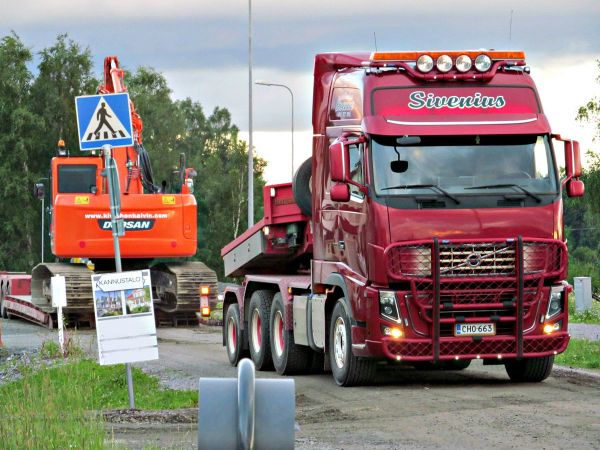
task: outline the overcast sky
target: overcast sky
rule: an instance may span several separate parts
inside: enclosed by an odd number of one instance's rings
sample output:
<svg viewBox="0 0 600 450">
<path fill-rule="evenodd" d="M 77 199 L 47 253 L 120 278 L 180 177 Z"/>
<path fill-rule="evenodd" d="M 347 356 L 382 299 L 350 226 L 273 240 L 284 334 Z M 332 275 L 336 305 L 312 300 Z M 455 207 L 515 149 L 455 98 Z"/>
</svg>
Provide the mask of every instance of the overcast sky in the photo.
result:
<svg viewBox="0 0 600 450">
<path fill-rule="evenodd" d="M 294 93 L 296 167 L 310 154 L 311 130 L 312 71 L 314 54 L 327 51 L 375 50 L 375 40 L 379 50 L 423 50 L 488 48 L 525 50 L 532 74 L 538 85 L 543 105 L 554 131 L 580 140 L 585 148 L 600 152 L 600 144 L 591 140 L 592 130 L 575 122 L 577 108 L 591 98 L 600 96 L 595 60 L 600 58 L 600 0 L 541 0 L 489 2 L 469 0 L 392 1 L 324 0 L 252 0 L 254 79 L 286 84 Z M 77 42 L 91 49 L 99 76 L 104 55 L 117 54 L 124 66 L 132 70 L 141 65 L 155 68 L 166 76 L 175 98 L 190 97 L 203 105 L 207 113 L 217 106 L 228 107 L 236 124 L 245 132 L 248 128 L 248 0 L 93 0 L 2 0 L 0 31 L 2 37 L 14 30 L 35 53 L 53 43 L 57 34 L 66 32 Z M 284 182 L 290 179 L 291 122 L 290 94 L 282 88 L 254 86 L 254 143 L 258 153 L 269 162 L 266 175 L 269 182 Z"/>
</svg>

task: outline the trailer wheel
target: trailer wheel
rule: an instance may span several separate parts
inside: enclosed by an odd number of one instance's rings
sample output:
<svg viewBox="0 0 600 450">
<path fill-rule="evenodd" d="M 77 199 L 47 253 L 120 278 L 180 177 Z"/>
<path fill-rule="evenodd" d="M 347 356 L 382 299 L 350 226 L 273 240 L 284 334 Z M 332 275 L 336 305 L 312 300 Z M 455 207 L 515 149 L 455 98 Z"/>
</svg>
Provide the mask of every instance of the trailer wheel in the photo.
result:
<svg viewBox="0 0 600 450">
<path fill-rule="evenodd" d="M 546 379 L 550 374 L 553 368 L 554 356 L 550 356 L 535 358 L 528 358 L 520 360 L 509 360 L 505 362 L 505 369 L 512 382 L 540 382 Z"/>
<path fill-rule="evenodd" d="M 337 384 L 343 386 L 351 386 L 368 384 L 374 376 L 376 367 L 374 359 L 362 358 L 353 355 L 352 348 L 350 318 L 342 301 L 339 299 L 333 310 L 330 324 L 329 337 L 329 347 L 330 363 L 333 376 Z"/>
<path fill-rule="evenodd" d="M 242 333 L 240 325 L 241 324 L 240 317 L 239 307 L 237 303 L 230 305 L 227 310 L 225 321 L 225 325 L 226 347 L 229 360 L 232 366 L 236 366 L 238 363 L 245 355 L 243 350 Z"/>
<path fill-rule="evenodd" d="M 257 370 L 272 370 L 273 366 L 271 354 L 270 337 L 269 326 L 270 328 L 270 315 L 273 292 L 266 290 L 257 290 L 252 295 L 250 300 L 248 322 L 250 354 Z"/>
<path fill-rule="evenodd" d="M 303 162 L 296 172 L 293 177 L 292 187 L 294 198 L 298 206 L 303 213 L 308 216 L 312 216 L 312 199 L 311 186 L 312 164 L 312 158 L 309 158 Z"/>
<path fill-rule="evenodd" d="M 289 330 L 285 330 L 284 321 L 284 306 L 281 294 L 277 293 L 274 297 L 271 309 L 271 348 L 273 364 L 278 374 L 285 375 L 304 373 L 308 372 L 311 354 L 311 348 L 304 346 L 296 345 L 294 340 L 293 331 Z"/>
</svg>

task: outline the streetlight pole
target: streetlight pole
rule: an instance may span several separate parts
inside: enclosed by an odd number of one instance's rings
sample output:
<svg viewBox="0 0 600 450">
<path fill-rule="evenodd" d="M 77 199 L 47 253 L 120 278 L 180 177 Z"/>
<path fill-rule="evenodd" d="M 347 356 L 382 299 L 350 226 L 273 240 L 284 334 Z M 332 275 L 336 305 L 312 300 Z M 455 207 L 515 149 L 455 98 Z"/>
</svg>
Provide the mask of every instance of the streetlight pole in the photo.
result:
<svg viewBox="0 0 600 450">
<path fill-rule="evenodd" d="M 45 226 L 45 185 L 40 181 L 47 180 L 47 178 L 40 178 L 34 185 L 34 193 L 37 198 L 41 200 L 41 262 L 44 263 L 44 241 L 45 241 L 44 237 L 45 233 L 44 234 Z"/>
<path fill-rule="evenodd" d="M 269 86 L 274 86 L 281 87 L 287 90 L 291 97 L 291 174 L 293 180 L 294 172 L 294 98 L 292 90 L 286 85 L 282 84 L 274 83 L 270 83 L 263 81 L 257 81 L 254 83 L 258 85 Z"/>
<path fill-rule="evenodd" d="M 253 177 L 254 173 L 253 166 L 253 119 L 252 96 L 252 90 L 253 86 L 252 77 L 252 13 L 251 15 L 252 7 L 252 0 L 249 0 L 249 28 L 248 43 L 249 47 L 248 52 L 249 58 L 249 62 L 248 66 L 249 70 L 249 138 L 248 161 L 248 229 L 254 225 L 254 212 Z"/>
</svg>

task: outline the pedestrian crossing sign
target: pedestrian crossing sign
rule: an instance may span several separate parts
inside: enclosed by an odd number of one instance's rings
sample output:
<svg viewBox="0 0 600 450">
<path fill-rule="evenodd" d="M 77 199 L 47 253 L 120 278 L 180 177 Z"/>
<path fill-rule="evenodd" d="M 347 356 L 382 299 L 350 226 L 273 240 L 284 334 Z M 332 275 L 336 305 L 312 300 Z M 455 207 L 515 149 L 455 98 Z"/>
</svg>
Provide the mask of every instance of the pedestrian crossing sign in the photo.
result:
<svg viewBox="0 0 600 450">
<path fill-rule="evenodd" d="M 133 146 L 133 137 L 129 98 L 128 93 L 119 93 L 117 94 L 108 94 L 81 96 L 75 97 L 80 149 L 85 150 L 101 149 L 103 145 L 109 144 L 114 147 Z"/>
</svg>

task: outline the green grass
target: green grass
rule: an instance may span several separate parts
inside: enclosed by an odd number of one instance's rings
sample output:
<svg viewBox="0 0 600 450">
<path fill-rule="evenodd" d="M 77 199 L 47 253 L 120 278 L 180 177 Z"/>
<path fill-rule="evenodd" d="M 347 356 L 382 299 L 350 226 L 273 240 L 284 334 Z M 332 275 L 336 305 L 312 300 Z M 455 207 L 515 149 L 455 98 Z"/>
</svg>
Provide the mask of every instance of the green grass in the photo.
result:
<svg viewBox="0 0 600 450">
<path fill-rule="evenodd" d="M 575 304 L 575 297 L 572 293 L 569 297 L 569 321 L 573 323 L 581 323 L 596 324 L 600 324 L 600 302 L 592 299 L 592 308 L 583 312 L 577 312 Z"/>
<path fill-rule="evenodd" d="M 600 341 L 592 341 L 584 339 L 571 339 L 566 351 L 556 357 L 556 363 L 562 365 L 580 368 L 595 369 L 600 369 Z"/>
<path fill-rule="evenodd" d="M 89 412 L 107 409 L 128 409 L 128 398 L 125 365 L 101 366 L 91 360 L 76 360 L 57 367 L 42 367 L 35 371 L 25 367 L 21 368 L 24 378 L 0 387 L 0 447 L 4 449 L 73 448 L 98 449 L 106 448 L 104 424 L 100 416 Z M 162 388 L 157 378 L 146 375 L 140 369 L 132 368 L 133 373 L 136 409 L 172 409 L 197 406 L 198 401 L 197 391 L 176 391 Z"/>
</svg>

